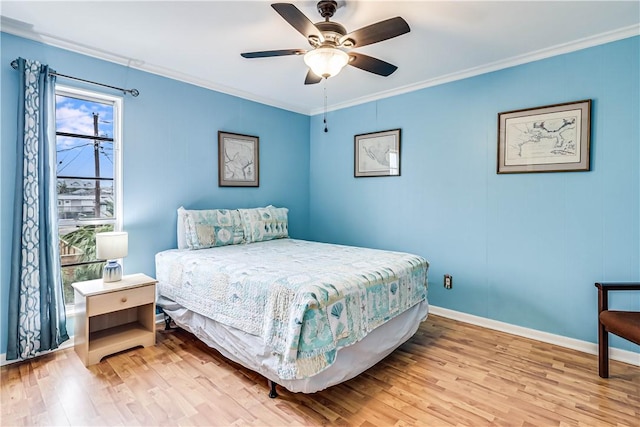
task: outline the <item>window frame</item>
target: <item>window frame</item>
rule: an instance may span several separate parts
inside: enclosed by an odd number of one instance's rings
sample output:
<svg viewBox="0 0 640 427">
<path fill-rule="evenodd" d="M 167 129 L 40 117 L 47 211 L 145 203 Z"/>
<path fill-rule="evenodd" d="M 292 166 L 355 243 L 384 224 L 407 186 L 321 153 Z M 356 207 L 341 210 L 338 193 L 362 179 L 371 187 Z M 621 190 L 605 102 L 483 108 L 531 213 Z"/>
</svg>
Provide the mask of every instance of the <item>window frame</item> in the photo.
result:
<svg viewBox="0 0 640 427">
<path fill-rule="evenodd" d="M 113 108 L 113 162 L 114 166 L 113 175 L 114 219 L 88 219 L 81 222 L 76 221 L 76 225 L 90 225 L 113 224 L 113 231 L 122 231 L 123 225 L 123 172 L 122 163 L 123 128 L 122 124 L 124 115 L 123 106 L 123 97 L 106 94 L 87 89 L 56 84 L 55 89 L 55 95 L 70 97 L 105 104 L 110 104 Z M 74 314 L 74 303 L 66 304 L 67 315 Z M 58 204 L 57 193 L 56 194 L 56 208 Z M 58 219 L 58 230 L 60 227 L 60 219 Z M 58 176 L 56 171 L 56 180 Z M 61 269 L 65 267 L 61 265 Z"/>
</svg>

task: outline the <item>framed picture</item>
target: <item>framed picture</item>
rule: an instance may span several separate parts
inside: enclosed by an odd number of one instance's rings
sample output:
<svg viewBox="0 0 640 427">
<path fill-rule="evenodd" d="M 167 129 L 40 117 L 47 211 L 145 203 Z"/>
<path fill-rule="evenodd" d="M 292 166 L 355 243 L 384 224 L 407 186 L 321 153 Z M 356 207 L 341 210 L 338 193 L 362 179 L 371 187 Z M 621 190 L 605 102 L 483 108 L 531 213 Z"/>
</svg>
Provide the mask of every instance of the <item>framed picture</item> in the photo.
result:
<svg viewBox="0 0 640 427">
<path fill-rule="evenodd" d="M 258 137 L 219 131 L 218 136 L 219 184 L 220 187 L 226 186 L 259 187 L 259 139 Z"/>
<path fill-rule="evenodd" d="M 386 131 L 355 135 L 354 142 L 354 177 L 362 177 L 400 176 L 400 153 L 401 129 L 395 129 Z"/>
<path fill-rule="evenodd" d="M 498 149 L 497 174 L 539 172 L 590 171 L 590 120 L 591 100 L 573 102 L 506 112 L 498 113 Z"/>
</svg>

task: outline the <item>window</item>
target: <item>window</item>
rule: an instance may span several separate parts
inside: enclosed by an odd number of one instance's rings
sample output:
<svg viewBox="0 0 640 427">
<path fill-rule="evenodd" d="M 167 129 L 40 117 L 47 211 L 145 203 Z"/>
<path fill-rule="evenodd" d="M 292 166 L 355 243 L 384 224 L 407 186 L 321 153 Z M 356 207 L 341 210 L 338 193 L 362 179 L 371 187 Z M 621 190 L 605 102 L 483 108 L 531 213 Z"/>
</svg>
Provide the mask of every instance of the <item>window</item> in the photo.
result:
<svg viewBox="0 0 640 427">
<path fill-rule="evenodd" d="M 73 304 L 73 291 L 71 284 L 75 282 L 100 278 L 104 262 L 96 260 L 95 241 L 95 232 L 121 230 L 122 221 L 121 136 L 122 99 L 85 90 L 56 86 L 56 135 L 57 157 L 57 204 L 59 224 L 60 248 L 65 304 Z"/>
</svg>

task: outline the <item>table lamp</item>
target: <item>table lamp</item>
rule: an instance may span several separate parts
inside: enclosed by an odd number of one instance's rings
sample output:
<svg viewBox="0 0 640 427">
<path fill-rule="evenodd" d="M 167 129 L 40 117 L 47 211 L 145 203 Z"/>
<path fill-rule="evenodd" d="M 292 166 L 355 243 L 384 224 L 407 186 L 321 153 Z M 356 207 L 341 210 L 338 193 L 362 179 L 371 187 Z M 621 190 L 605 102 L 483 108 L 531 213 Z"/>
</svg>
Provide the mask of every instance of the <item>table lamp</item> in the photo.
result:
<svg viewBox="0 0 640 427">
<path fill-rule="evenodd" d="M 101 233 L 96 233 L 96 258 L 100 260 L 108 260 L 103 271 L 103 282 L 113 282 L 120 281 L 122 277 L 122 268 L 117 260 L 126 256 L 128 252 L 128 232 L 103 232 Z"/>
</svg>

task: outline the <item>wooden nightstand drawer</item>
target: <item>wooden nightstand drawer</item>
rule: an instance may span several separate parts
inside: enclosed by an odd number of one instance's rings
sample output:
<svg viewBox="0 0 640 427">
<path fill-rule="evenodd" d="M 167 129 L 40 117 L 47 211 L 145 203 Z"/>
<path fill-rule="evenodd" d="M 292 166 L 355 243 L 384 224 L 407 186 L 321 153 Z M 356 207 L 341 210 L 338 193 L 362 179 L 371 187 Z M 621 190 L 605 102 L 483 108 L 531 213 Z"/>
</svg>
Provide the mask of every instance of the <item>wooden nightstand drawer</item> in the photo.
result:
<svg viewBox="0 0 640 427">
<path fill-rule="evenodd" d="M 145 286 L 129 289 L 92 296 L 87 302 L 87 316 L 95 316 L 116 311 L 151 303 L 155 301 L 155 285 Z"/>
</svg>

